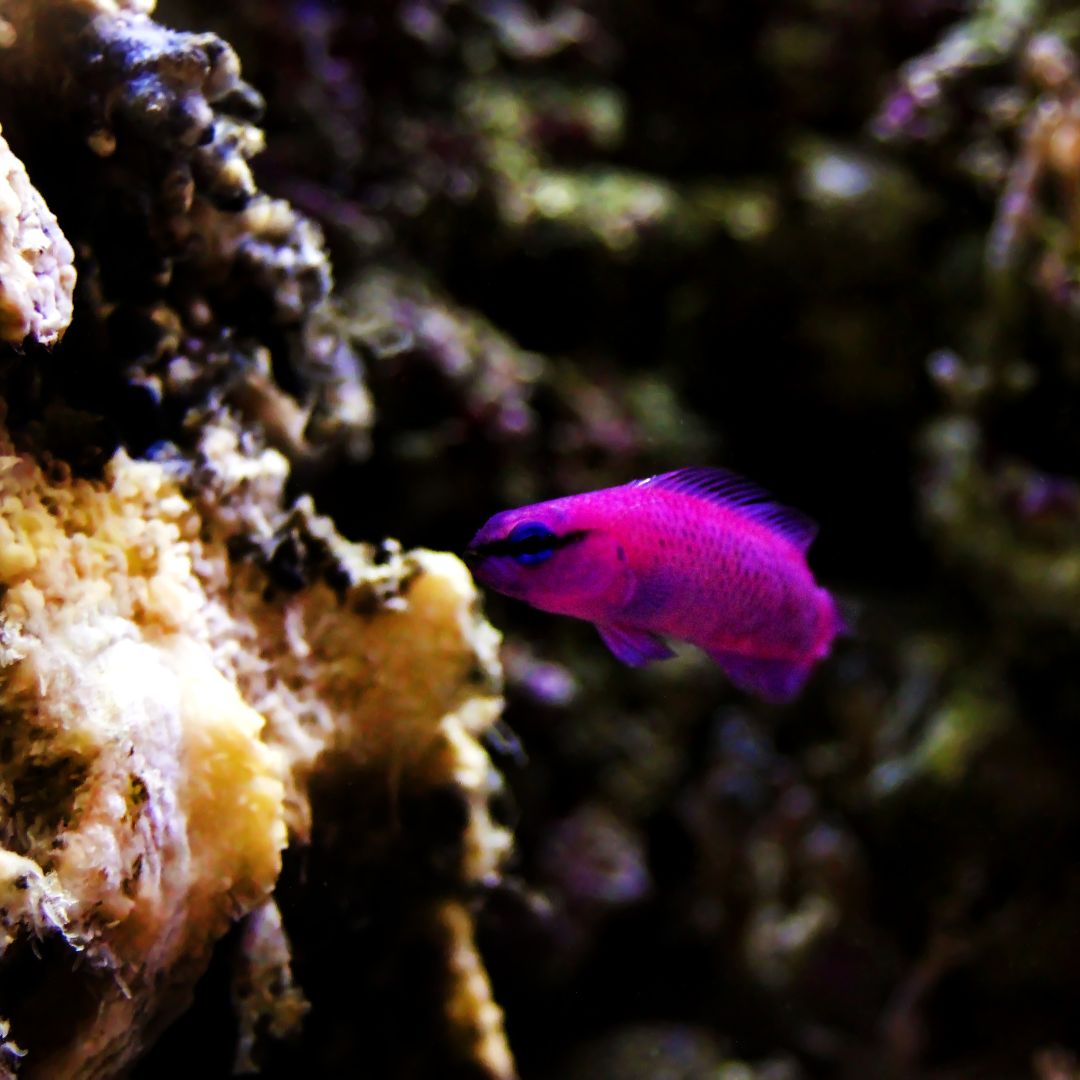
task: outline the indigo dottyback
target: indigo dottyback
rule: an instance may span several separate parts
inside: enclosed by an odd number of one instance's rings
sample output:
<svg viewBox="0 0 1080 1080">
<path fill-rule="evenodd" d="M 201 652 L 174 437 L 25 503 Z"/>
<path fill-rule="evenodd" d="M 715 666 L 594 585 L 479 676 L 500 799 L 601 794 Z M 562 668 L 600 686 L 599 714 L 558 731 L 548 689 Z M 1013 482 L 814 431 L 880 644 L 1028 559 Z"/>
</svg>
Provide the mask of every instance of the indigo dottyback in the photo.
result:
<svg viewBox="0 0 1080 1080">
<path fill-rule="evenodd" d="M 499 513 L 487 521 L 472 540 L 465 555 L 478 581 L 543 610 L 593 621 L 607 646 L 622 661 L 635 667 L 673 656 L 662 636 L 687 641 L 707 651 L 738 687 L 772 701 L 789 701 L 801 690 L 816 663 L 826 656 L 843 624 L 833 597 L 815 582 L 804 556 L 817 531 L 813 521 L 777 503 L 754 485 L 722 469 L 687 468 L 611 488 L 562 498 Z"/>
</svg>

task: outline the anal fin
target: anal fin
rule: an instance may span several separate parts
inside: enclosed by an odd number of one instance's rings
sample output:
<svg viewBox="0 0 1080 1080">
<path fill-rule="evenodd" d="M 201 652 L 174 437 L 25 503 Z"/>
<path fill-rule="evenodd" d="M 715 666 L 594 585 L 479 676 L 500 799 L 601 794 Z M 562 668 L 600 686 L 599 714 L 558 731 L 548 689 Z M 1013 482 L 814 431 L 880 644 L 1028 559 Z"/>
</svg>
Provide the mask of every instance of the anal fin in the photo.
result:
<svg viewBox="0 0 1080 1080">
<path fill-rule="evenodd" d="M 763 659 L 718 650 L 708 653 L 737 687 L 773 703 L 785 703 L 795 698 L 803 688 L 812 670 L 812 663 L 773 659 Z"/>
<path fill-rule="evenodd" d="M 597 628 L 603 641 L 615 656 L 624 663 L 634 667 L 640 667 L 654 661 L 672 658 L 675 654 L 659 637 L 647 631 L 611 624 L 603 625 L 597 624 Z"/>
</svg>

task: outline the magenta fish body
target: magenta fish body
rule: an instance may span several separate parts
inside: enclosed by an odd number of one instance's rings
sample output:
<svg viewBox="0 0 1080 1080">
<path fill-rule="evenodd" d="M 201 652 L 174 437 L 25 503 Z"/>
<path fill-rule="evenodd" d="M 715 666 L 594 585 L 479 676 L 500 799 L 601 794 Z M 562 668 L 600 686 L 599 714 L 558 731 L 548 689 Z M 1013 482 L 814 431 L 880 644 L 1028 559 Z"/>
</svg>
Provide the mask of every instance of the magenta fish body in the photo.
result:
<svg viewBox="0 0 1080 1080">
<path fill-rule="evenodd" d="M 473 538 L 466 556 L 478 581 L 540 609 L 594 622 L 607 646 L 623 661 L 635 667 L 673 655 L 663 638 L 687 641 L 705 650 L 739 687 L 772 701 L 787 701 L 796 696 L 843 626 L 833 596 L 816 583 L 805 559 L 817 528 L 807 517 L 777 504 L 758 488 L 722 469 L 688 468 L 611 488 L 536 504 L 494 515 Z"/>
</svg>

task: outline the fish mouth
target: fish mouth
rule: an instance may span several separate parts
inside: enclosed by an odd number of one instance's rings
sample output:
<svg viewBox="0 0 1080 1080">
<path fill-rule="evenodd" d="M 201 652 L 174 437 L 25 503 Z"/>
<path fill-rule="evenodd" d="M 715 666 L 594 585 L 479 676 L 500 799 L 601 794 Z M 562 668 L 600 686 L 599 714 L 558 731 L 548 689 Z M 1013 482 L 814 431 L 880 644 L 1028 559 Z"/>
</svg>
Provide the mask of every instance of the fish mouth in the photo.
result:
<svg viewBox="0 0 1080 1080">
<path fill-rule="evenodd" d="M 505 556 L 494 555 L 480 548 L 470 547 L 462 555 L 462 559 L 476 583 L 507 595 L 518 596 L 524 594 L 524 589 L 518 578 L 520 572 L 513 560 Z"/>
<path fill-rule="evenodd" d="M 464 550 L 461 555 L 462 560 L 471 573 L 479 580 L 485 580 L 486 576 L 484 572 L 485 567 L 490 567 L 492 559 L 491 555 L 477 547 L 470 546 Z"/>
<path fill-rule="evenodd" d="M 462 560 L 471 568 L 489 562 L 493 556 L 498 554 L 487 549 L 487 545 L 473 542 L 465 548 L 461 555 Z"/>
</svg>

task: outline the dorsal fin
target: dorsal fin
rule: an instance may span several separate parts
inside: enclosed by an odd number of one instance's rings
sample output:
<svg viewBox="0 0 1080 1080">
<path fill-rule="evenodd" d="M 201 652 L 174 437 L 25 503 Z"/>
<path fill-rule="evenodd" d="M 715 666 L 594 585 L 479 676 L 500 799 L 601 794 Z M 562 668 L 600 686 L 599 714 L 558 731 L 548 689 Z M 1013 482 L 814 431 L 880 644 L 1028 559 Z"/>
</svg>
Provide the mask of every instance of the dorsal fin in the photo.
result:
<svg viewBox="0 0 1080 1080">
<path fill-rule="evenodd" d="M 635 486 L 660 488 L 681 493 L 711 501 L 773 530 L 804 552 L 816 536 L 818 526 L 810 518 L 797 511 L 775 502 L 771 495 L 738 475 L 722 469 L 709 467 L 689 467 L 637 481 Z"/>
</svg>

